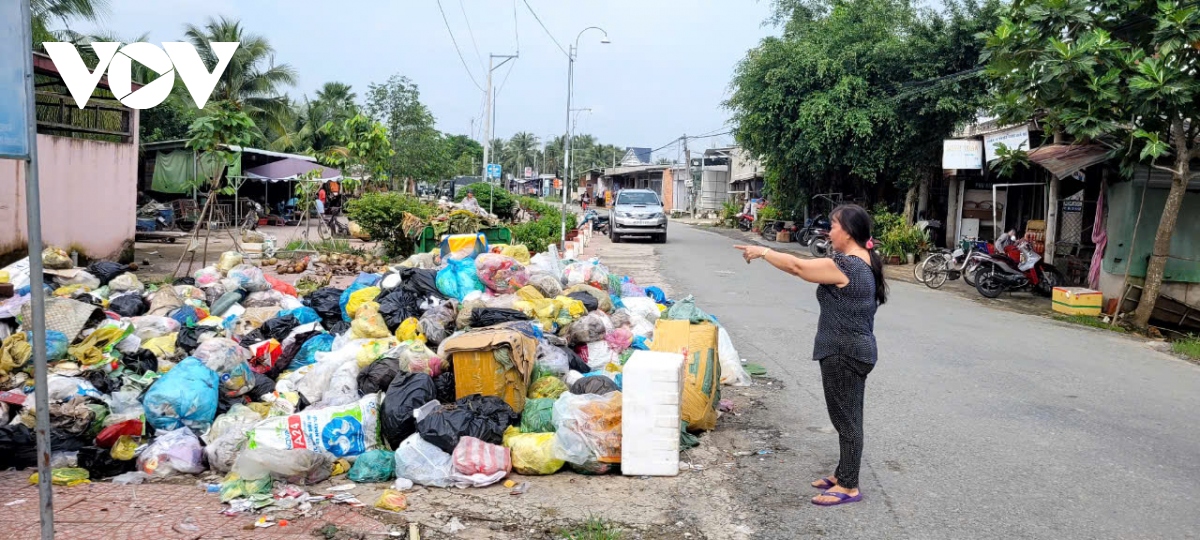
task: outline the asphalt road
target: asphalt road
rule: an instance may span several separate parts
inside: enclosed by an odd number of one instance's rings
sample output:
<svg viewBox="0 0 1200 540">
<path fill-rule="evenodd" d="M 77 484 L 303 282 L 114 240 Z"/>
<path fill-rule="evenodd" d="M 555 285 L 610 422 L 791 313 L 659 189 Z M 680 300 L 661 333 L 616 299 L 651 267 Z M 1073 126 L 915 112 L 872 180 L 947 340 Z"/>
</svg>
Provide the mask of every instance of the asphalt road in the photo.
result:
<svg viewBox="0 0 1200 540">
<path fill-rule="evenodd" d="M 1148 343 L 1037 317 L 990 309 L 953 295 L 905 283 L 892 283 L 889 302 L 879 310 L 875 328 L 881 357 L 866 386 L 866 446 L 861 482 L 865 502 L 834 508 L 811 506 L 809 481 L 832 472 L 837 460 L 837 439 L 826 414 L 816 363 L 809 360 L 819 311 L 812 286 L 758 261 L 747 266 L 728 238 L 702 230 L 674 225 L 668 244 L 656 247 L 662 274 L 676 290 L 692 292 L 729 329 L 743 357 L 764 365 L 783 385 L 755 414 L 756 422 L 779 431 L 776 454 L 738 480 L 738 506 L 747 509 L 756 538 L 1198 538 L 1200 527 L 1200 368 L 1161 352 Z"/>
</svg>

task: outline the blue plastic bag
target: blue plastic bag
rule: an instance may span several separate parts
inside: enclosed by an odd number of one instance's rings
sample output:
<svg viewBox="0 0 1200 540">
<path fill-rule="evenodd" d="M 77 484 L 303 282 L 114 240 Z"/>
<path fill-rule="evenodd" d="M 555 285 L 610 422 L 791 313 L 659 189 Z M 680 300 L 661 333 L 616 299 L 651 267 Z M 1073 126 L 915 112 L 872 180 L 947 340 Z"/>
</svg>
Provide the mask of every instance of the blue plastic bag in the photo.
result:
<svg viewBox="0 0 1200 540">
<path fill-rule="evenodd" d="M 634 336 L 633 342 L 630 347 L 636 350 L 642 350 L 646 351 L 650 350 L 647 341 L 645 337 L 641 336 Z"/>
<path fill-rule="evenodd" d="M 198 432 L 204 432 L 211 424 L 216 414 L 218 401 L 219 376 L 199 359 L 194 357 L 187 357 L 155 382 L 147 391 L 143 399 L 147 422 L 157 430 L 171 430 L 183 427 L 188 427 Z"/>
<path fill-rule="evenodd" d="M 278 313 L 277 317 L 281 318 L 283 317 L 292 316 L 297 320 L 299 325 L 302 325 L 321 321 L 320 317 L 315 310 L 310 307 L 304 306 L 296 308 L 282 311 Z"/>
<path fill-rule="evenodd" d="M 59 360 L 66 357 L 69 344 L 69 340 L 62 332 L 54 330 L 46 330 L 46 352 L 48 360 Z M 32 343 L 33 339 L 32 331 L 26 331 L 26 337 L 27 341 Z"/>
<path fill-rule="evenodd" d="M 347 306 L 350 299 L 350 295 L 356 291 L 367 287 L 369 286 L 361 283 L 355 282 L 342 292 L 340 297 L 339 304 L 343 320 L 348 322 L 352 320 L 352 318 L 347 311 Z"/>
<path fill-rule="evenodd" d="M 439 291 L 443 294 L 461 301 L 472 291 L 484 291 L 485 287 L 477 275 L 474 256 L 459 260 L 447 259 L 447 266 L 438 272 L 436 279 L 436 285 Z"/>
<path fill-rule="evenodd" d="M 315 354 L 319 352 L 328 352 L 332 350 L 332 346 L 335 339 L 334 334 L 325 333 L 314 336 L 306 341 L 305 341 L 289 366 L 290 371 L 312 364 L 316 362 Z"/>
<path fill-rule="evenodd" d="M 361 272 L 354 281 L 355 285 L 360 283 L 365 286 L 376 286 L 381 280 L 382 276 L 380 274 Z"/>
<path fill-rule="evenodd" d="M 187 327 L 194 326 L 201 318 L 199 312 L 193 306 L 184 305 L 170 315 L 171 318 L 179 322 L 182 327 Z"/>
<path fill-rule="evenodd" d="M 670 305 L 669 302 L 664 293 L 659 287 L 651 286 L 644 289 L 647 296 L 651 297 L 657 304 Z"/>
</svg>

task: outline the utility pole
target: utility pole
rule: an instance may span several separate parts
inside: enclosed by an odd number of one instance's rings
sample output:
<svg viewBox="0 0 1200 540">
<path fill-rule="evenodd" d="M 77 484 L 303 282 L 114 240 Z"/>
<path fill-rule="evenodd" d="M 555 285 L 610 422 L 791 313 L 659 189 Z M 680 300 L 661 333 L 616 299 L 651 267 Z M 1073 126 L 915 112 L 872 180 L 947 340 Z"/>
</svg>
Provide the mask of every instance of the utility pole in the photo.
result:
<svg viewBox="0 0 1200 540">
<path fill-rule="evenodd" d="M 574 65 L 578 50 L 579 40 L 583 34 L 589 30 L 595 29 L 603 33 L 604 37 L 601 41 L 602 45 L 609 43 L 607 32 L 599 27 L 589 27 L 580 31 L 573 45 L 571 45 L 568 54 L 569 65 L 568 70 L 566 129 L 564 144 L 564 171 L 567 176 L 563 180 L 562 206 L 560 215 L 561 227 L 561 242 L 565 250 L 566 220 L 566 214 L 568 210 L 568 195 L 570 184 L 570 156 L 572 132 L 572 102 Z"/>
<path fill-rule="evenodd" d="M 492 133 L 494 99 L 492 79 L 492 75 L 495 70 L 512 60 L 518 58 L 519 55 L 501 55 L 489 54 L 489 68 L 487 76 L 487 88 L 485 94 L 485 108 L 484 125 L 483 148 L 483 162 L 482 169 L 484 181 L 490 182 L 487 170 L 489 160 L 490 148 Z M 504 60 L 497 65 L 494 63 L 497 58 Z"/>
<path fill-rule="evenodd" d="M 688 174 L 687 176 L 687 180 L 692 182 L 692 189 L 688 189 L 690 195 L 696 188 L 692 173 L 691 154 L 687 144 L 688 139 L 685 133 L 681 138 L 683 145 Z M 689 205 L 691 209 L 692 218 L 695 219 L 696 213 L 696 206 L 695 195 L 690 197 Z M 701 176 L 703 173 L 703 169 L 701 169 Z"/>
</svg>

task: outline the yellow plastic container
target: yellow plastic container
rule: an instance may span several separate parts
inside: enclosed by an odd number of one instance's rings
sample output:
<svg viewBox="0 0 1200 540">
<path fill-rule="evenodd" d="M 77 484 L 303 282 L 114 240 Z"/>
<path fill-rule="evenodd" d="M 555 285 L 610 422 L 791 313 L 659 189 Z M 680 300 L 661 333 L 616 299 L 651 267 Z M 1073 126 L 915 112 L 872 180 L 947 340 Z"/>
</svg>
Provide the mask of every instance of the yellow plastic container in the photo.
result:
<svg viewBox="0 0 1200 540">
<path fill-rule="evenodd" d="M 507 368 L 495 359 L 494 350 L 481 351 L 477 350 L 452 353 L 452 364 L 455 375 L 456 397 L 460 398 L 475 394 L 500 397 L 518 413 L 523 411 L 527 392 L 527 378 L 516 368 Z"/>
<path fill-rule="evenodd" d="M 1099 291 L 1081 287 L 1054 287 L 1053 292 L 1053 311 L 1068 315 L 1076 315 L 1099 316 L 1102 310 L 1103 296 Z"/>
</svg>

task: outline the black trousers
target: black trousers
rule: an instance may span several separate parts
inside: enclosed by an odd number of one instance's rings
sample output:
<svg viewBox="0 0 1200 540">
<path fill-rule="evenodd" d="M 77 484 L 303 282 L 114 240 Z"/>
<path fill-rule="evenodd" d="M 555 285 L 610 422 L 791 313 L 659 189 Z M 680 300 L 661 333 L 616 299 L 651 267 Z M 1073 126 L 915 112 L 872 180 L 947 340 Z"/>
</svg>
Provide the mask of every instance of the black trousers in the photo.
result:
<svg viewBox="0 0 1200 540">
<path fill-rule="evenodd" d="M 834 474 L 839 485 L 846 488 L 857 488 L 863 447 L 863 404 L 866 378 L 875 365 L 841 356 L 831 356 L 820 361 L 823 389 L 830 419 L 839 436 L 840 456 L 839 464 Z"/>
</svg>

